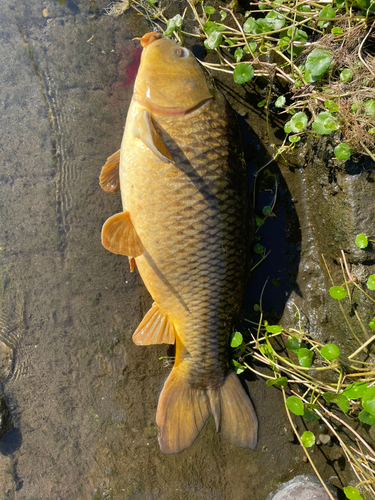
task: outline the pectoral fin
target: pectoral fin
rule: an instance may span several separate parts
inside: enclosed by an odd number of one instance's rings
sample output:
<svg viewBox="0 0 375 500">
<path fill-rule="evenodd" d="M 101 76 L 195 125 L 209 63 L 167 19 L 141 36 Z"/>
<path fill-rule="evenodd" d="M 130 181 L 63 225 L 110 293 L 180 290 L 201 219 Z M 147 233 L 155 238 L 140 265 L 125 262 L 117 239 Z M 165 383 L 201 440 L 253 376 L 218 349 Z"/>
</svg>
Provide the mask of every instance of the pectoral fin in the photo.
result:
<svg viewBox="0 0 375 500">
<path fill-rule="evenodd" d="M 125 211 L 114 215 L 105 222 L 102 229 L 102 243 L 105 248 L 111 252 L 116 254 L 125 255 L 129 257 L 135 257 L 140 256 L 143 252 L 143 246 L 140 239 L 137 234 L 131 221 L 129 212 Z"/>
<path fill-rule="evenodd" d="M 99 179 L 99 183 L 102 189 L 107 192 L 116 192 L 119 188 L 119 168 L 120 154 L 120 150 L 109 157 L 106 162 L 102 169 Z"/>
<path fill-rule="evenodd" d="M 162 311 L 156 303 L 154 303 L 151 308 L 146 314 L 142 321 L 133 335 L 133 340 L 135 344 L 139 345 L 162 344 L 160 343 L 174 344 L 175 340 L 175 330 L 174 325 L 170 318 Z"/>
<path fill-rule="evenodd" d="M 143 143 L 164 162 L 174 162 L 174 160 L 170 153 L 161 136 L 156 130 L 152 120 L 151 113 L 146 109 L 140 112 L 138 120 L 138 134 Z"/>
</svg>

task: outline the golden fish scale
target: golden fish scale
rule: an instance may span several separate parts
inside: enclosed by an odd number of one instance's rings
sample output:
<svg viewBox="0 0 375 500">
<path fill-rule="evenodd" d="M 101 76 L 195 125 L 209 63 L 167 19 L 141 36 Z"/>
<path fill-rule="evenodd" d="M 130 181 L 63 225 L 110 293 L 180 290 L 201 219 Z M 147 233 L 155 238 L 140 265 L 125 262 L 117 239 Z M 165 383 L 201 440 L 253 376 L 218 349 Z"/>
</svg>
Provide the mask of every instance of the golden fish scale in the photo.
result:
<svg viewBox="0 0 375 500">
<path fill-rule="evenodd" d="M 146 286 L 157 304 L 172 320 L 183 345 L 177 344 L 177 364 L 186 383 L 195 388 L 215 388 L 221 385 L 228 370 L 227 363 L 228 336 L 241 307 L 247 271 L 247 255 L 249 243 L 249 221 L 247 199 L 247 176 L 238 145 L 238 128 L 229 105 L 211 99 L 207 105 L 187 115 L 179 117 L 153 116 L 155 125 L 176 163 L 164 162 L 155 157 L 153 162 L 146 161 L 138 154 L 124 170 L 126 207 L 129 211 L 135 228 L 145 248 L 144 254 L 136 259 L 138 268 Z"/>
</svg>

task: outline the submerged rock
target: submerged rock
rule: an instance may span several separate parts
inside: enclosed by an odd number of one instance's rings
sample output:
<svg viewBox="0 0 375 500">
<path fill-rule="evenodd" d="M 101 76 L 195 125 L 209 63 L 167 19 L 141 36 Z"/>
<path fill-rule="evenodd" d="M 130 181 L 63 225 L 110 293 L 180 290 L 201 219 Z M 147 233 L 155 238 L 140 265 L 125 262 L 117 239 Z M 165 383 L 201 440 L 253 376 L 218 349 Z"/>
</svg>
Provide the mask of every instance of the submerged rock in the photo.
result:
<svg viewBox="0 0 375 500">
<path fill-rule="evenodd" d="M 303 475 L 297 476 L 291 480 L 278 486 L 277 491 L 269 494 L 266 500 L 330 500 L 329 496 L 317 477 L 312 474 L 310 475 Z M 332 495 L 336 499 L 338 498 L 334 487 L 326 482 L 326 484 Z"/>
<path fill-rule="evenodd" d="M 13 427 L 13 422 L 11 421 L 9 411 L 4 399 L 0 394 L 0 441 Z"/>
</svg>

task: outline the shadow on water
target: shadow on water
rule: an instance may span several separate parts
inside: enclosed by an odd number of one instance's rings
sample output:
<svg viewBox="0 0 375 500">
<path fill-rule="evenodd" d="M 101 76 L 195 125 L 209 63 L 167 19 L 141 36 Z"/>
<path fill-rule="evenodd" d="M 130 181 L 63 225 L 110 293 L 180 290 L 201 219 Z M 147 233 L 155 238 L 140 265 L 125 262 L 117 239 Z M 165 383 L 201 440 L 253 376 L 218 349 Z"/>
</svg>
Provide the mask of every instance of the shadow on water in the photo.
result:
<svg viewBox="0 0 375 500">
<path fill-rule="evenodd" d="M 3 455 L 11 455 L 21 448 L 22 444 L 22 436 L 21 431 L 17 428 L 13 428 L 0 442 L 0 453 Z"/>
</svg>

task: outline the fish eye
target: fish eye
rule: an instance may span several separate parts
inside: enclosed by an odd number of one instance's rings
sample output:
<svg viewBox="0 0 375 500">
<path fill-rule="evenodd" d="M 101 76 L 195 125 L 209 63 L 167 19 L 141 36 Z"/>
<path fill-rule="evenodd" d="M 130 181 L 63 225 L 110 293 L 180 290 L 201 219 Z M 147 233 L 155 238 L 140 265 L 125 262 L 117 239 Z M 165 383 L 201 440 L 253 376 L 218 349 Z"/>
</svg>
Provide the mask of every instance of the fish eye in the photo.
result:
<svg viewBox="0 0 375 500">
<path fill-rule="evenodd" d="M 189 52 L 186 48 L 182 47 L 179 47 L 175 52 L 178 57 L 180 57 L 185 58 L 189 56 Z"/>
</svg>

